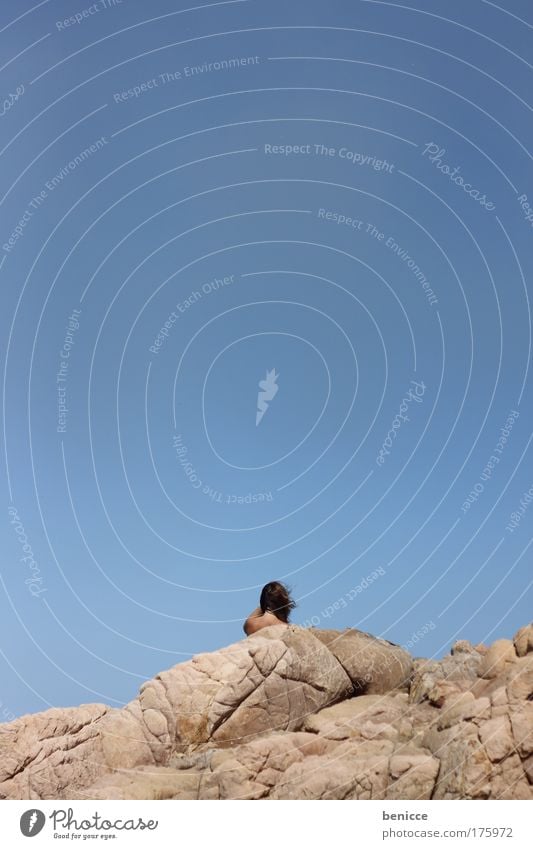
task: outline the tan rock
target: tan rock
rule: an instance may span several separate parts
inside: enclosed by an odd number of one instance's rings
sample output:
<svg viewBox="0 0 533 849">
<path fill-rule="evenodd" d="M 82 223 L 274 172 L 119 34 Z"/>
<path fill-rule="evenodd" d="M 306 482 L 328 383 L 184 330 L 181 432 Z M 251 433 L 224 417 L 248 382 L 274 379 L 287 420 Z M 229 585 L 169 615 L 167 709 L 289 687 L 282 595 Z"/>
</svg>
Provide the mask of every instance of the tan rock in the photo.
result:
<svg viewBox="0 0 533 849">
<path fill-rule="evenodd" d="M 431 798 L 439 771 L 439 760 L 428 753 L 419 753 L 410 755 L 402 754 L 391 757 L 389 769 L 392 780 L 387 788 L 386 799 L 418 800 Z"/>
<path fill-rule="evenodd" d="M 32 798 L 52 798 L 77 791 L 116 769 L 130 770 L 142 766 L 167 766 L 170 757 L 177 752 L 209 743 L 235 745 L 278 730 L 295 731 L 303 726 L 306 717 L 353 694 L 362 676 L 366 675 L 365 687 L 375 692 L 402 687 L 411 670 L 411 657 L 399 647 L 354 630 L 343 632 L 315 632 L 295 626 L 270 626 L 219 652 L 199 655 L 160 674 L 142 686 L 138 697 L 120 711 L 98 705 L 29 718 L 26 723 L 12 725 L 3 736 L 5 756 L 0 759 L 0 775 L 4 775 L 0 793 L 14 799 L 31 790 Z M 76 746 L 76 760 L 67 754 Z"/>
<path fill-rule="evenodd" d="M 388 741 L 347 741 L 322 757 L 311 757 L 290 766 L 268 797 L 274 799 L 384 799 L 388 781 L 388 761 L 394 745 Z"/>
<path fill-rule="evenodd" d="M 452 656 L 446 657 L 439 661 L 431 661 L 415 662 L 412 680 L 409 690 L 409 702 L 413 704 L 428 700 L 437 705 L 441 704 L 446 697 L 452 691 L 463 692 L 474 686 L 483 660 L 479 653 L 459 652 Z M 483 695 L 482 691 L 476 695 Z"/>
<path fill-rule="evenodd" d="M 66 797 L 74 790 L 95 779 L 102 771 L 103 757 L 98 745 L 100 723 L 107 715 L 120 713 L 104 705 L 98 704 L 88 704 L 75 708 L 51 709 L 35 715 L 28 715 L 0 726 L 0 795 L 4 798 L 21 799 Z"/>
<path fill-rule="evenodd" d="M 438 728 L 443 729 L 448 728 L 466 718 L 467 714 L 474 709 L 475 699 L 471 692 L 465 692 L 458 695 L 453 695 L 445 700 L 438 722 Z"/>
<path fill-rule="evenodd" d="M 339 703 L 323 709 L 305 719 L 302 729 L 333 739 L 346 739 L 352 737 L 362 737 L 371 735 L 373 726 L 390 726 L 401 717 L 405 709 L 401 702 L 387 696 L 373 695 L 364 695 L 345 700 Z"/>
<path fill-rule="evenodd" d="M 210 730 L 212 740 L 235 743 L 246 740 L 266 731 L 280 729 L 292 731 L 301 728 L 306 717 L 327 705 L 349 695 L 352 688 L 345 671 L 328 649 L 309 632 L 300 628 L 291 633 L 288 628 L 281 635 L 277 635 L 288 647 L 262 681 L 257 681 L 257 655 L 269 648 L 269 644 L 248 648 L 255 668 L 250 670 L 250 678 L 254 683 L 243 696 L 241 683 L 237 687 L 232 679 L 225 688 L 219 688 L 211 710 L 216 713 L 216 719 Z M 258 641 L 270 628 L 259 632 L 245 642 Z"/>
<path fill-rule="evenodd" d="M 491 717 L 494 718 L 505 716 L 509 716 L 509 705 L 497 705 L 491 708 Z"/>
<path fill-rule="evenodd" d="M 412 672 L 412 657 L 399 646 L 355 629 L 348 629 L 342 632 L 328 630 L 312 629 L 314 635 L 323 643 L 339 662 L 352 680 L 356 694 L 383 694 L 395 689 L 408 687 Z"/>
<path fill-rule="evenodd" d="M 533 703 L 528 702 L 524 706 L 517 710 L 511 711 L 510 718 L 515 745 L 518 752 L 522 758 L 526 758 L 533 753 Z"/>
<path fill-rule="evenodd" d="M 533 700 L 533 655 L 530 654 L 525 657 L 518 659 L 517 663 L 513 665 L 507 675 L 507 694 L 509 703 L 514 704 Z"/>
<path fill-rule="evenodd" d="M 476 698 L 471 708 L 471 709 L 466 712 L 464 718 L 466 719 L 470 719 L 479 724 L 486 720 L 490 719 L 491 715 L 491 708 L 490 699 L 487 697 Z"/>
<path fill-rule="evenodd" d="M 513 639 L 517 655 L 520 657 L 526 656 L 528 653 L 533 651 L 533 623 L 530 624 L 519 629 Z"/>
<path fill-rule="evenodd" d="M 142 684 L 138 697 L 119 711 L 100 704 L 52 710 L 0 725 L 0 798 L 19 799 L 454 799 L 533 799 L 533 655 L 521 630 L 515 638 L 518 656 L 509 641 L 498 641 L 483 653 L 460 640 L 443 660 L 410 659 L 401 648 L 355 630 L 337 632 L 276 625 L 217 652 L 200 654 Z"/>
<path fill-rule="evenodd" d="M 491 777 L 490 794 L 489 798 L 496 800 L 508 799 L 515 800 L 531 800 L 533 796 L 532 790 L 525 774 L 521 760 L 518 754 L 514 753 L 494 766 Z"/>
<path fill-rule="evenodd" d="M 487 721 L 482 724 L 479 731 L 480 739 L 491 761 L 499 761 L 508 756 L 514 750 L 515 745 L 511 731 L 510 723 L 508 717 L 499 717 Z"/>
<path fill-rule="evenodd" d="M 446 747 L 450 743 L 454 741 L 457 735 L 457 728 L 452 727 L 443 729 L 439 729 L 435 723 L 426 728 L 420 740 L 419 744 L 421 748 L 426 748 L 437 757 L 440 758 Z"/>
<path fill-rule="evenodd" d="M 528 780 L 529 784 L 533 785 L 533 755 L 530 755 L 523 763 L 523 768 Z"/>
<path fill-rule="evenodd" d="M 516 661 L 517 657 L 513 642 L 510 640 L 501 639 L 494 642 L 483 657 L 480 669 L 480 673 L 481 677 L 486 679 L 497 678 L 507 670 L 508 666 Z"/>
<path fill-rule="evenodd" d="M 450 682 L 444 679 L 438 679 L 433 686 L 427 693 L 427 697 L 429 702 L 436 707 L 443 707 L 447 699 L 449 700 L 453 696 L 459 696 L 462 692 L 459 684 Z"/>
<path fill-rule="evenodd" d="M 168 767 L 148 767 L 144 766 L 136 769 L 110 774 L 100 779 L 95 786 L 88 788 L 83 792 L 74 793 L 72 798 L 84 800 L 88 797 L 97 800 L 115 799 L 132 800 L 198 799 L 201 777 L 199 773 L 184 773 Z"/>
<path fill-rule="evenodd" d="M 500 686 L 492 692 L 490 698 L 492 707 L 499 706 L 508 706 L 508 701 L 507 694 L 506 690 L 504 686 Z"/>
<path fill-rule="evenodd" d="M 463 723 L 456 731 L 455 735 L 439 753 L 440 769 L 433 798 L 438 799 L 485 799 L 490 797 L 491 791 L 492 764 L 484 747 L 480 742 L 477 735 L 475 726 L 469 723 Z"/>
<path fill-rule="evenodd" d="M 473 645 L 467 640 L 457 640 L 452 646 L 451 650 L 451 654 L 454 655 L 462 652 L 465 653 L 472 653 L 476 651 Z"/>
</svg>

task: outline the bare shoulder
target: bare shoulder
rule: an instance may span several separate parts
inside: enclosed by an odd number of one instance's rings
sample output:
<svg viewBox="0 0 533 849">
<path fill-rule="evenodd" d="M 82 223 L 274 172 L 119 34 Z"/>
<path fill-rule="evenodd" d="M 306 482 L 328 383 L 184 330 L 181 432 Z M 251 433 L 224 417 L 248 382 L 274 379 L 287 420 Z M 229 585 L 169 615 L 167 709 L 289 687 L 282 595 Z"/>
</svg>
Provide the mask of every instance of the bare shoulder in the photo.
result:
<svg viewBox="0 0 533 849">
<path fill-rule="evenodd" d="M 287 628 L 287 623 L 281 622 L 275 615 L 268 611 L 264 613 L 262 613 L 259 607 L 249 615 L 243 626 L 243 630 L 248 636 L 266 627 L 274 625 L 282 625 Z"/>
<path fill-rule="evenodd" d="M 287 626 L 288 623 L 283 622 L 279 619 L 271 612 L 267 611 L 262 616 L 262 627 L 267 627 L 273 625 L 282 625 Z"/>
</svg>

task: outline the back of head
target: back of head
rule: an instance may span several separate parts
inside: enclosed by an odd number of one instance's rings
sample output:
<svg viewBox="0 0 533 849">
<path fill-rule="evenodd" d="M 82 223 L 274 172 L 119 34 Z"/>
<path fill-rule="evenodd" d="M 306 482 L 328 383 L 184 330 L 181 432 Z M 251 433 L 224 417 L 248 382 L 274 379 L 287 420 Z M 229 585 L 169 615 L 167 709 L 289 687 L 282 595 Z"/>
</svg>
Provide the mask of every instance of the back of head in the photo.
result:
<svg viewBox="0 0 533 849">
<path fill-rule="evenodd" d="M 285 585 L 277 581 L 273 581 L 266 584 L 261 591 L 260 602 L 260 607 L 262 612 L 270 611 L 279 619 L 284 622 L 288 622 L 290 611 L 296 607 L 296 604 L 290 595 L 288 590 Z"/>
</svg>

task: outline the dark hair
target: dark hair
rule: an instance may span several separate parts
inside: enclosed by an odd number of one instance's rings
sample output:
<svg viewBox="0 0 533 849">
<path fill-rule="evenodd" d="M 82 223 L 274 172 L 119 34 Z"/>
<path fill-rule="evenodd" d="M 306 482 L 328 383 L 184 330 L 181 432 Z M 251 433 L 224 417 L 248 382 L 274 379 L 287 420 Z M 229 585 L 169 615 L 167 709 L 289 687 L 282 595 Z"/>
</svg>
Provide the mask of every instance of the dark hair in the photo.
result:
<svg viewBox="0 0 533 849">
<path fill-rule="evenodd" d="M 276 617 L 284 622 L 288 622 L 290 611 L 296 607 L 296 604 L 289 594 L 287 587 L 283 584 L 277 581 L 273 581 L 266 584 L 261 591 L 260 600 L 260 606 L 262 613 L 269 611 L 273 613 Z"/>
</svg>

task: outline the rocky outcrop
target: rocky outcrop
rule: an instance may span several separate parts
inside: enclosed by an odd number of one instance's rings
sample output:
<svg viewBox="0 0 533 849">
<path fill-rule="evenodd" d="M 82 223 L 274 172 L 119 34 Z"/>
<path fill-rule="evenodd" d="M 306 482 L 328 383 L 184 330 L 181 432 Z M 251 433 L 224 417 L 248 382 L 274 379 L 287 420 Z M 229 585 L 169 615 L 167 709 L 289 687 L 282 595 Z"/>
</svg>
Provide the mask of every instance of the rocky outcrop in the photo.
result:
<svg viewBox="0 0 533 849">
<path fill-rule="evenodd" d="M 54 709 L 0 726 L 0 794 L 3 798 L 146 799 L 440 799 L 533 798 L 533 626 L 522 627 L 513 641 L 501 640 L 488 647 L 458 641 L 449 656 L 439 661 L 415 660 L 399 647 L 356 630 L 328 631 L 274 625 L 216 653 L 198 655 L 144 683 L 137 698 L 120 711 L 99 704 L 64 710 Z"/>
</svg>

